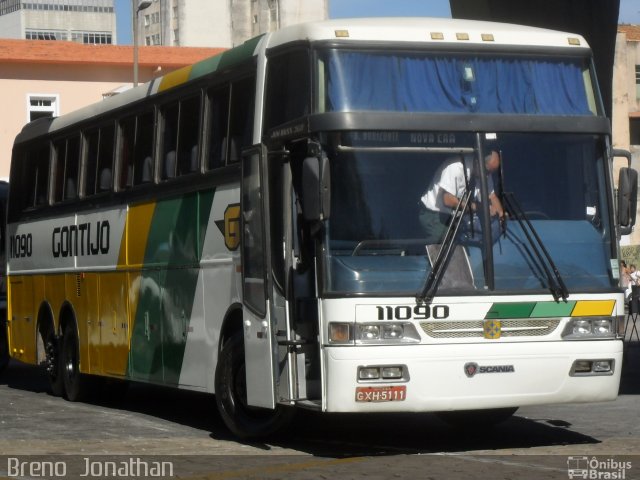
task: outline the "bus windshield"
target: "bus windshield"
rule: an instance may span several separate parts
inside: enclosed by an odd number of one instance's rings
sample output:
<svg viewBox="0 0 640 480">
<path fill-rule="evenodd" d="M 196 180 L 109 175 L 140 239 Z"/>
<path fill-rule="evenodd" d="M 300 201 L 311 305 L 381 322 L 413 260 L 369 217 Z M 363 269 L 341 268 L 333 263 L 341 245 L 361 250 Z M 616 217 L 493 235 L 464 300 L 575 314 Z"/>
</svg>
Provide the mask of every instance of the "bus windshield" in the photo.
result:
<svg viewBox="0 0 640 480">
<path fill-rule="evenodd" d="M 421 289 L 437 254 L 438 241 L 429 240 L 421 215 L 426 208 L 423 200 L 446 166 L 457 161 L 467 162 L 467 183 L 475 183 L 472 198 L 475 213 L 466 212 L 454 242 L 455 253 L 446 268 L 445 278 L 438 289 L 439 294 L 477 294 L 501 292 L 549 292 L 548 266 L 524 230 L 526 220 L 532 225 L 570 292 L 611 290 L 617 284 L 611 272 L 615 249 L 606 184 L 607 173 L 604 137 L 584 134 L 498 133 L 486 134 L 451 132 L 357 132 L 330 133 L 325 146 L 331 167 L 331 215 L 326 225 L 325 293 L 412 294 Z M 482 146 L 487 135 L 501 159 L 499 168 L 485 168 L 486 182 L 474 182 L 474 160 L 488 155 L 489 147 Z M 491 217 L 491 230 L 483 235 L 482 202 L 490 203 L 493 194 L 504 204 L 504 222 L 500 223 L 497 215 Z M 449 214 L 441 210 L 442 223 L 449 224 Z M 517 203 L 520 214 L 508 206 Z"/>
<path fill-rule="evenodd" d="M 597 115 L 596 99 L 587 59 L 562 56 L 541 56 L 477 55 L 444 53 L 355 51 L 335 49 L 321 52 L 318 69 L 320 74 L 318 106 L 320 112 L 333 111 L 372 111 L 555 115 Z"/>
</svg>

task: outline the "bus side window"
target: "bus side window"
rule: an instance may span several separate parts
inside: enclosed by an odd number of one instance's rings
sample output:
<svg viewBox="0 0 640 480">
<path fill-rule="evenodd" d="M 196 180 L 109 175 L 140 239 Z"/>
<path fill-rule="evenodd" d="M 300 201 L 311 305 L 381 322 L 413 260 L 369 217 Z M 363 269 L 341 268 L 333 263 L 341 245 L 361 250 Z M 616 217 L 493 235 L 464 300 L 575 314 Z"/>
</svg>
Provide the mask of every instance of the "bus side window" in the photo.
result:
<svg viewBox="0 0 640 480">
<path fill-rule="evenodd" d="M 199 96 L 166 105 L 161 110 L 163 129 L 161 157 L 163 162 L 162 179 L 165 180 L 197 171 L 199 167 L 199 147 L 198 143 L 200 130 L 201 106 L 201 101 Z"/>
<path fill-rule="evenodd" d="M 201 115 L 201 105 L 200 96 L 190 98 L 180 102 L 178 141 L 178 175 L 185 175 L 199 170 L 199 138 Z"/>
<path fill-rule="evenodd" d="M 53 187 L 54 191 L 54 197 L 53 199 L 54 203 L 62 201 L 64 177 L 64 166 L 66 154 L 66 140 L 60 140 L 55 142 L 54 143 L 54 151 L 55 155 L 54 164 L 54 170 L 55 174 Z"/>
<path fill-rule="evenodd" d="M 228 126 L 229 102 L 229 86 L 210 90 L 207 93 L 208 108 L 207 133 L 204 142 L 206 150 L 206 169 L 209 170 L 224 166 L 226 159 L 226 142 Z"/>
<path fill-rule="evenodd" d="M 176 175 L 177 137 L 178 133 L 179 109 L 179 104 L 178 102 L 165 106 L 162 110 L 162 120 L 163 130 L 161 156 L 161 176 L 163 180 L 174 178 Z"/>
<path fill-rule="evenodd" d="M 265 99 L 264 131 L 308 114 L 310 110 L 310 98 L 311 86 L 310 74 L 311 70 L 308 50 L 300 50 L 277 55 L 268 59 L 267 70 L 267 83 Z"/>
<path fill-rule="evenodd" d="M 34 165 L 33 174 L 34 178 L 33 183 L 33 197 L 29 199 L 27 207 L 47 205 L 48 201 L 49 168 L 50 164 L 50 150 L 48 142 L 43 145 L 38 147 L 34 154 Z M 27 170 L 25 175 L 31 175 L 31 173 Z M 30 182 L 26 181 L 24 182 L 27 184 Z"/>
<path fill-rule="evenodd" d="M 9 201 L 12 206 L 12 211 L 17 213 L 23 211 L 33 205 L 33 200 L 35 197 L 35 188 L 36 170 L 35 165 L 28 165 L 31 156 L 35 157 L 36 153 L 23 147 L 19 149 L 15 149 L 12 153 L 12 160 L 10 166 L 10 177 L 15 179 L 21 185 L 25 187 L 20 189 L 14 188 L 10 190 L 10 199 Z M 27 170 L 32 170 L 28 177 Z"/>
<path fill-rule="evenodd" d="M 100 133 L 99 129 L 94 129 L 89 131 L 85 132 L 85 153 L 84 164 L 85 168 L 84 183 L 84 195 L 89 196 L 94 195 L 97 191 L 97 169 Z"/>
<path fill-rule="evenodd" d="M 80 136 L 76 136 L 66 139 L 60 140 L 54 143 L 56 152 L 55 167 L 54 201 L 59 202 L 66 200 L 75 199 L 77 195 L 77 186 L 79 166 L 80 144 Z"/>
<path fill-rule="evenodd" d="M 255 91 L 255 78 L 254 76 L 232 83 L 231 105 L 230 109 L 231 115 L 229 128 L 228 155 L 228 163 L 233 163 L 239 161 L 242 148 L 248 147 L 252 145 Z"/>
<path fill-rule="evenodd" d="M 99 148 L 97 162 L 96 181 L 98 193 L 112 190 L 113 177 L 112 173 L 114 152 L 115 130 L 115 125 L 112 123 L 101 128 L 100 133 Z"/>
<path fill-rule="evenodd" d="M 15 179 L 15 184 L 25 186 L 22 188 L 12 188 L 10 192 L 10 202 L 12 206 L 12 210 L 15 214 L 47 203 L 47 197 L 49 173 L 49 161 L 50 155 L 49 144 L 46 140 L 39 144 L 35 144 L 27 148 L 23 147 L 19 152 L 14 152 L 14 160 L 11 164 L 11 177 Z"/>
<path fill-rule="evenodd" d="M 135 138 L 136 120 L 135 115 L 122 120 L 120 123 L 119 136 L 120 134 L 119 159 L 119 169 L 118 184 L 119 190 L 126 190 L 132 186 L 134 150 L 135 144 Z"/>
<path fill-rule="evenodd" d="M 134 161 L 134 167 L 133 172 L 135 185 L 151 182 L 153 179 L 153 150 L 154 128 L 154 115 L 153 111 L 148 111 L 138 116 L 137 119 Z"/>
</svg>

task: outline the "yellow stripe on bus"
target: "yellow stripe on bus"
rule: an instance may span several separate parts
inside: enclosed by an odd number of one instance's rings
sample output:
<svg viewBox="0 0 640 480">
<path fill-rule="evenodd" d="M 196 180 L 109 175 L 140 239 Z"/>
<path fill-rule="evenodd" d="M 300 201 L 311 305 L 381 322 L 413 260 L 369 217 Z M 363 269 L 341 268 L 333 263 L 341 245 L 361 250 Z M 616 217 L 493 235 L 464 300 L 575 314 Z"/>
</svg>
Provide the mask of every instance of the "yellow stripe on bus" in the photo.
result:
<svg viewBox="0 0 640 480">
<path fill-rule="evenodd" d="M 615 304 L 615 300 L 582 300 L 577 302 L 571 314 L 572 317 L 581 316 L 608 316 L 612 315 Z"/>
<path fill-rule="evenodd" d="M 127 254 L 126 265 L 130 266 L 142 266 L 144 262 L 144 257 L 148 238 L 155 208 L 155 202 L 136 205 L 129 208 L 127 215 L 126 241 L 127 247 Z M 126 264 L 119 260 L 119 267 L 123 268 Z"/>
<path fill-rule="evenodd" d="M 192 66 L 188 66 L 169 73 L 163 76 L 159 87 L 158 92 L 164 91 L 184 83 L 188 81 L 192 70 Z"/>
</svg>

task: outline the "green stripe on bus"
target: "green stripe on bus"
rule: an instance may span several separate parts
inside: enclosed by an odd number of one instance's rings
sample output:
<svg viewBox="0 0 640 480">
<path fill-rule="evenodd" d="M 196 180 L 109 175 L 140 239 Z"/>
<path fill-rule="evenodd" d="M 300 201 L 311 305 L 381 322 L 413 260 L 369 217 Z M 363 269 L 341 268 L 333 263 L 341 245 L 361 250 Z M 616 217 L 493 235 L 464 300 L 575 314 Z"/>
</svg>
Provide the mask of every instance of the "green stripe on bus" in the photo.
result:
<svg viewBox="0 0 640 480">
<path fill-rule="evenodd" d="M 494 303 L 486 314 L 485 319 L 523 318 L 529 318 L 536 305 L 536 302 L 524 302 L 520 303 Z"/>
<path fill-rule="evenodd" d="M 147 243 L 144 266 L 139 279 L 140 291 L 131 341 L 129 372 L 132 378 L 174 385 L 178 384 L 182 365 L 199 273 L 199 262 L 202 256 L 203 245 L 214 196 L 214 191 L 205 191 L 158 202 L 155 209 Z"/>
<path fill-rule="evenodd" d="M 212 73 L 217 70 L 221 60 L 223 54 L 219 54 L 215 56 L 208 58 L 197 63 L 193 65 L 190 76 L 190 80 Z"/>
<path fill-rule="evenodd" d="M 220 69 L 226 68 L 242 62 L 254 56 L 256 48 L 263 35 L 255 37 L 247 41 L 241 45 L 232 49 L 222 53 L 220 63 L 218 67 Z"/>
<path fill-rule="evenodd" d="M 552 317 L 564 317 L 571 316 L 571 313 L 576 303 L 575 301 L 570 301 L 568 302 L 563 302 L 559 303 L 555 302 L 538 302 L 530 316 L 535 318 Z"/>
<path fill-rule="evenodd" d="M 576 304 L 576 300 L 567 302 L 533 302 L 511 303 L 494 303 L 486 314 L 485 319 L 529 318 L 562 317 L 570 316 Z"/>
<path fill-rule="evenodd" d="M 262 36 L 258 36 L 247 41 L 241 45 L 210 58 L 201 61 L 193 65 L 190 76 L 190 80 L 212 73 L 220 69 L 227 68 L 242 62 L 254 56 L 256 47 Z"/>
</svg>

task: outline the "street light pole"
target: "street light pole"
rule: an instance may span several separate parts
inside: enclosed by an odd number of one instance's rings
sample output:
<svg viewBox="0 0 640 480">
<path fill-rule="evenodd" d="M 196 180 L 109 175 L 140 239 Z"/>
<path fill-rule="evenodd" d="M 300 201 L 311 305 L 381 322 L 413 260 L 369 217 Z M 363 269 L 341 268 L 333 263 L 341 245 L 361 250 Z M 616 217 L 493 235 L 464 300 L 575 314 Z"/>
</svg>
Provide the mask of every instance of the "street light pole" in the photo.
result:
<svg viewBox="0 0 640 480">
<path fill-rule="evenodd" d="M 132 9 L 133 31 L 133 85 L 134 87 L 138 86 L 138 15 L 140 11 L 146 9 L 151 5 L 152 1 L 142 1 L 138 3 L 138 0 L 132 0 Z"/>
</svg>

